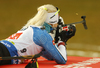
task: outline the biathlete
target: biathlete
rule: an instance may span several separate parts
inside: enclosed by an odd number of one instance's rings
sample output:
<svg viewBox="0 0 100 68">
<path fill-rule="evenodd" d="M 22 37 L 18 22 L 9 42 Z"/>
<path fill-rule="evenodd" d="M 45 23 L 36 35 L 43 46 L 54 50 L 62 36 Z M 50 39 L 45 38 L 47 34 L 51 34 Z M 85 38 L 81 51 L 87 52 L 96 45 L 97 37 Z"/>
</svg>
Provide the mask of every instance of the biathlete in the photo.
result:
<svg viewBox="0 0 100 68">
<path fill-rule="evenodd" d="M 51 33 L 53 29 L 55 29 L 57 26 L 60 18 L 59 13 L 60 10 L 56 7 L 50 4 L 47 4 L 45 5 L 40 6 L 37 10 L 38 10 L 37 14 L 27 22 L 27 23 L 22 29 L 18 31 L 14 34 L 13 34 L 7 38 L 3 40 L 0 41 L 0 57 L 5 57 L 9 56 L 13 57 L 20 56 L 33 55 L 41 53 L 40 54 L 40 55 L 49 60 L 54 60 L 56 63 L 61 64 L 65 64 L 67 61 L 67 55 L 65 43 L 63 40 L 67 38 L 65 38 L 61 37 L 61 40 L 58 41 L 56 45 L 52 37 L 49 33 Z M 18 60 L 13 60 L 13 59 L 11 60 L 0 60 L 0 65 L 11 64 L 19 64 L 23 61 L 16 59 Z M 68 35 L 70 35 L 70 32 L 68 32 Z M 76 27 L 74 26 L 73 26 L 74 28 Z M 71 38 L 73 36 L 72 34 Z M 73 32 L 73 27 L 72 30 Z M 46 28 L 43 28 L 44 27 Z"/>
</svg>

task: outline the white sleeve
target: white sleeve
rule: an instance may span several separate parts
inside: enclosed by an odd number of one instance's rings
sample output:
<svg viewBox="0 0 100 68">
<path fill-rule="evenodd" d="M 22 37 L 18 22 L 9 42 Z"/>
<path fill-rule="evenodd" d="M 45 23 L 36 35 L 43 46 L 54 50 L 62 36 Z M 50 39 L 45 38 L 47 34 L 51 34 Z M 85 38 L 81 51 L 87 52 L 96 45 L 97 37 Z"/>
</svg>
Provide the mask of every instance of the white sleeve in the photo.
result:
<svg viewBox="0 0 100 68">
<path fill-rule="evenodd" d="M 66 61 L 67 59 L 67 53 L 65 45 L 62 45 L 62 44 L 58 46 L 59 51 L 64 58 Z M 59 41 L 57 45 L 62 42 L 63 41 Z"/>
</svg>

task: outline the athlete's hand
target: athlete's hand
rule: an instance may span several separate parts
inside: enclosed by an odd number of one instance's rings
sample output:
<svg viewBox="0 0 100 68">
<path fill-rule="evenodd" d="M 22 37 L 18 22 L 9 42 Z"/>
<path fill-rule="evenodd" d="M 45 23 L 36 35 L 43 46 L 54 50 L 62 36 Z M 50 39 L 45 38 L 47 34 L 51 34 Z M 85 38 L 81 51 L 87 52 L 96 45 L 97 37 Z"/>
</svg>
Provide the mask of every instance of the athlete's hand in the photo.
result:
<svg viewBox="0 0 100 68">
<path fill-rule="evenodd" d="M 67 42 L 69 38 L 70 39 L 73 35 L 74 36 L 76 31 L 76 27 L 74 25 L 65 26 L 67 27 L 67 29 L 60 32 L 60 35 L 61 41 Z"/>
</svg>

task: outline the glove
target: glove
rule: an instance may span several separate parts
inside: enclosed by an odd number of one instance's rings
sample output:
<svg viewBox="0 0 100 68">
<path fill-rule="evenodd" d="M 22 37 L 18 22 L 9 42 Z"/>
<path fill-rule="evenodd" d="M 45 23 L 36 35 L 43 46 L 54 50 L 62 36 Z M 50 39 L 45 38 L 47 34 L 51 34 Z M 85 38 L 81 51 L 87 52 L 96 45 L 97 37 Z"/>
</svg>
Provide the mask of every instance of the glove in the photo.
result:
<svg viewBox="0 0 100 68">
<path fill-rule="evenodd" d="M 74 36 L 76 31 L 76 27 L 74 25 L 70 25 L 68 26 L 64 26 L 67 28 L 64 28 L 63 26 L 64 30 L 60 32 L 60 35 L 61 41 L 65 42 L 69 41 L 67 40 Z"/>
</svg>

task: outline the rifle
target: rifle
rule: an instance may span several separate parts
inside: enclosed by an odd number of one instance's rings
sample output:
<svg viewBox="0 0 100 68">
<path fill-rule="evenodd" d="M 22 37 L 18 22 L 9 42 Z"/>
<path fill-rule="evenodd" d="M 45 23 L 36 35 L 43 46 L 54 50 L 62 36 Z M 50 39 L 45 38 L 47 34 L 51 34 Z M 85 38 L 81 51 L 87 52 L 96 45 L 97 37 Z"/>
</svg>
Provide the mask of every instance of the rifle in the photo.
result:
<svg viewBox="0 0 100 68">
<path fill-rule="evenodd" d="M 59 29 L 66 26 L 76 24 L 82 23 L 85 29 L 88 29 L 86 23 L 86 19 L 85 21 L 86 16 L 82 16 L 80 17 L 84 20 L 77 22 L 67 24 L 63 24 L 59 22 L 56 30 L 55 39 L 55 43 L 57 43 L 59 39 L 60 34 Z"/>
</svg>

